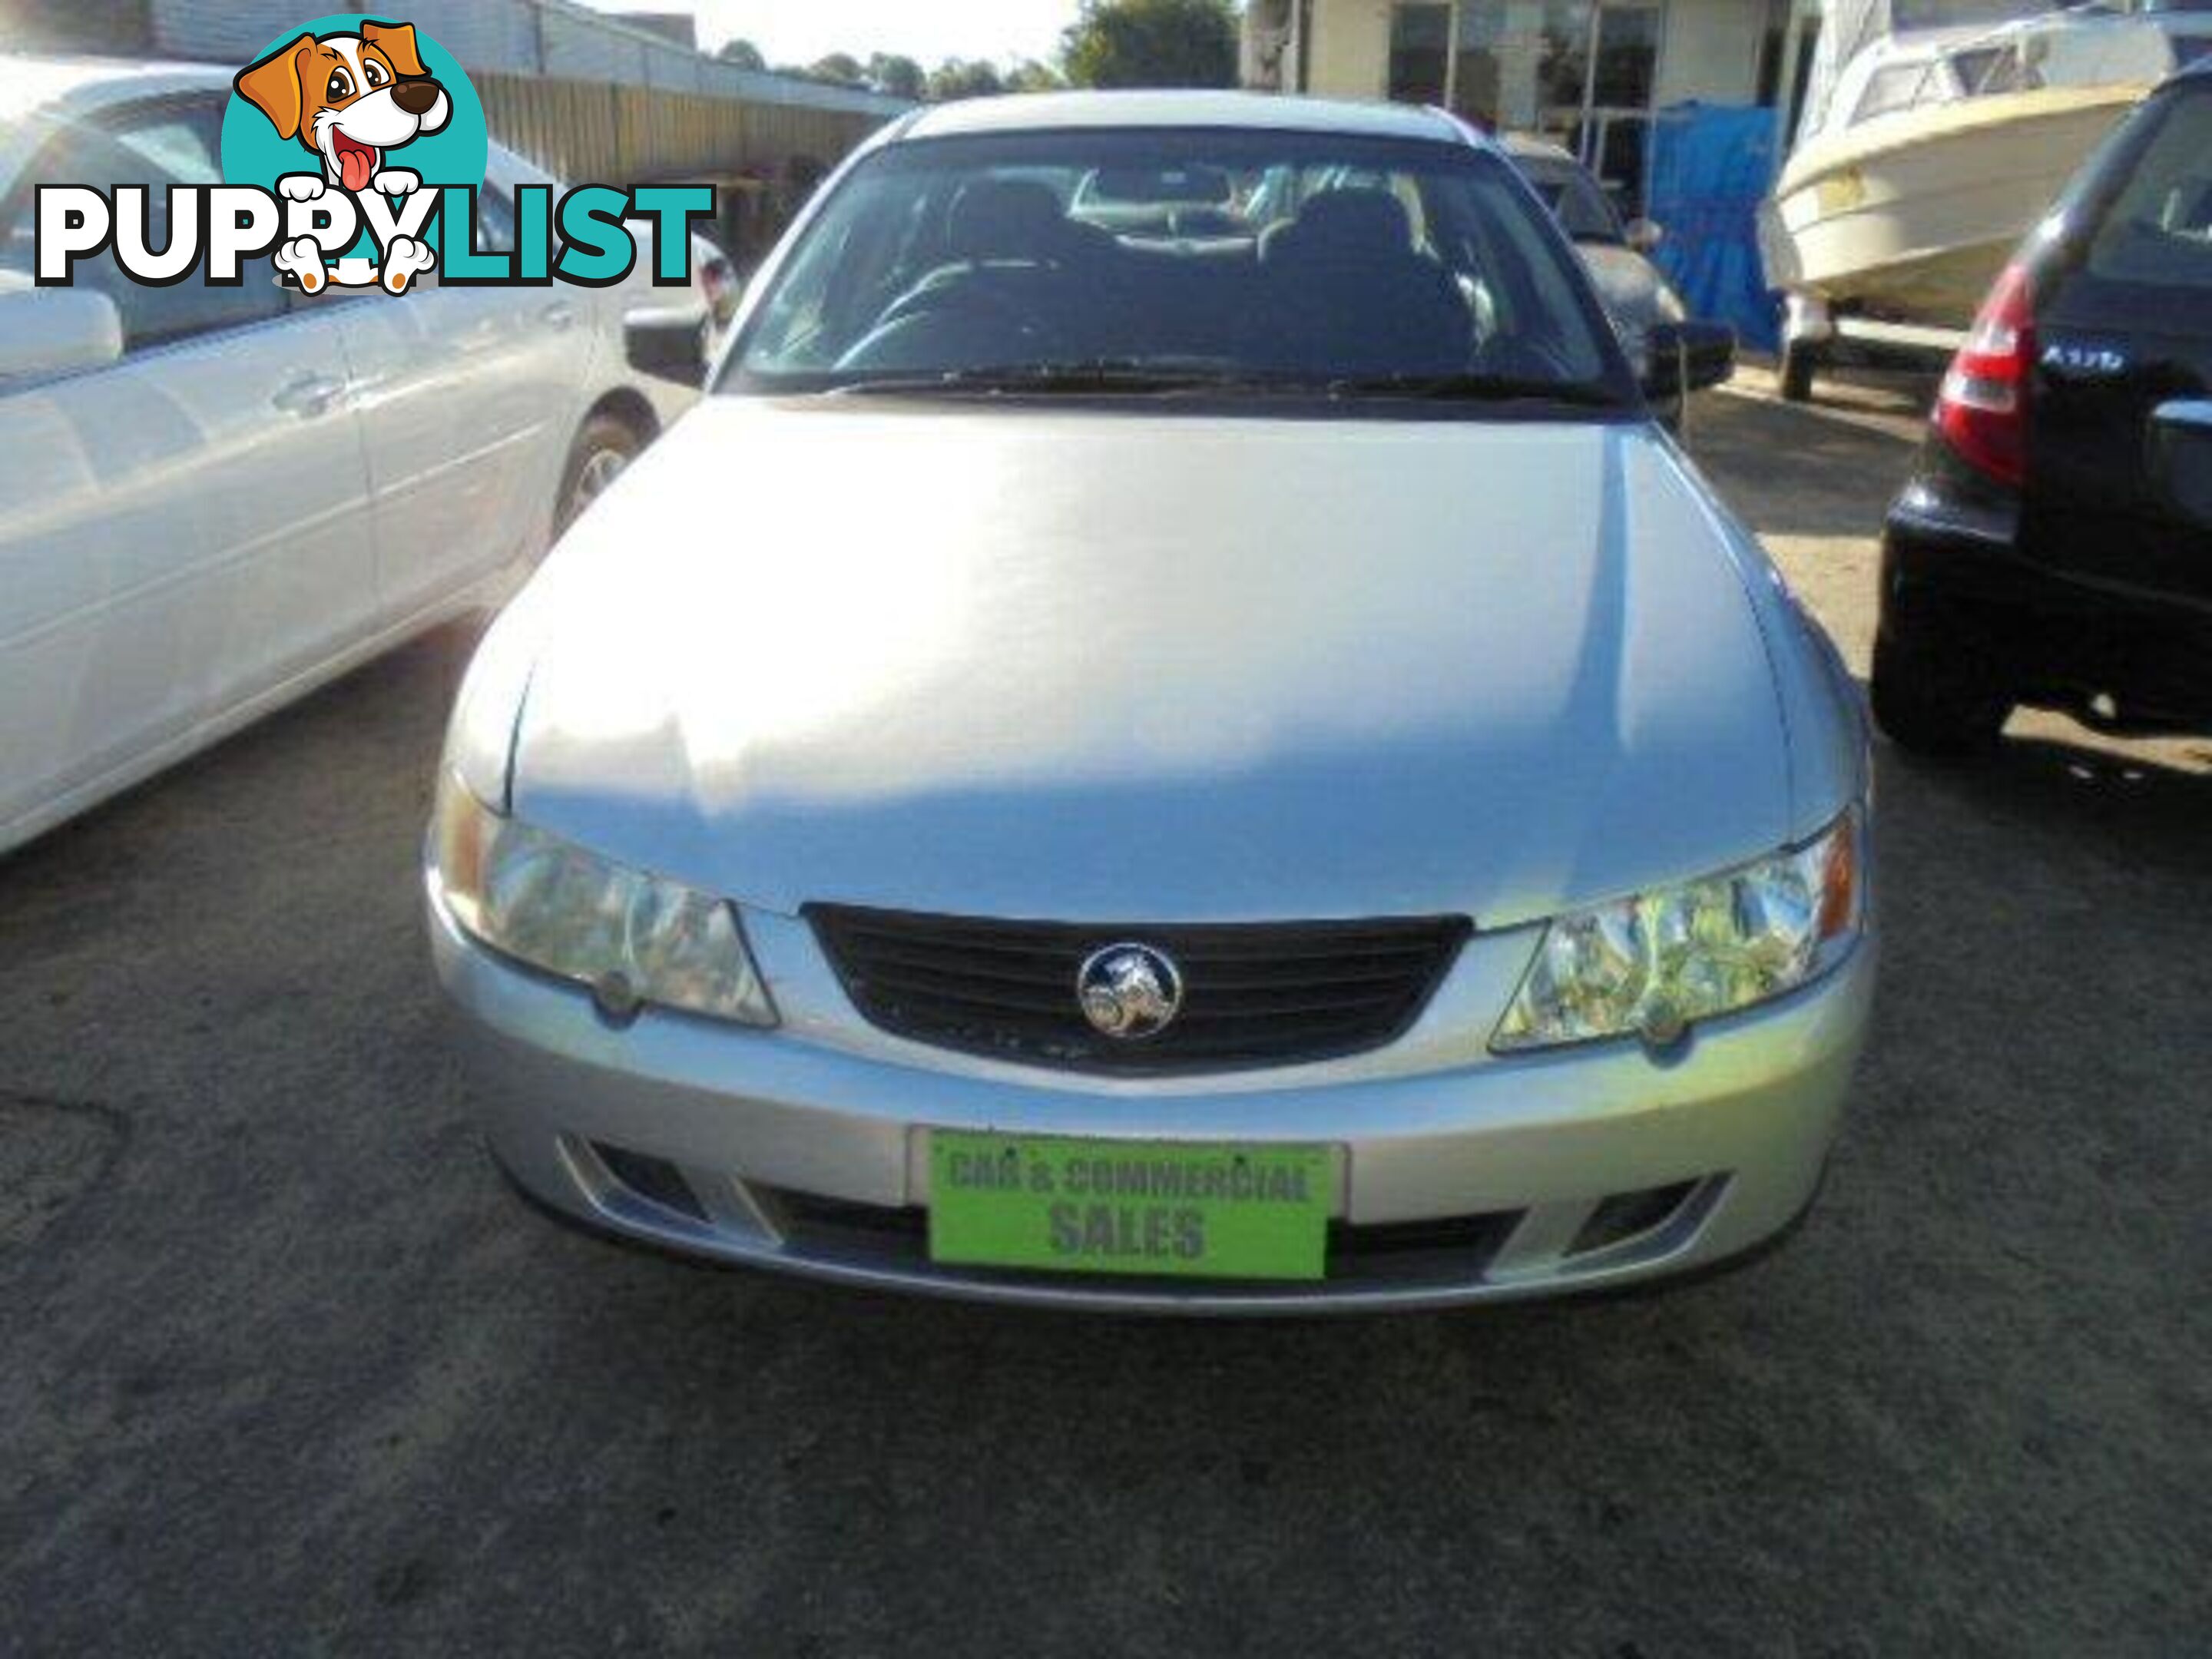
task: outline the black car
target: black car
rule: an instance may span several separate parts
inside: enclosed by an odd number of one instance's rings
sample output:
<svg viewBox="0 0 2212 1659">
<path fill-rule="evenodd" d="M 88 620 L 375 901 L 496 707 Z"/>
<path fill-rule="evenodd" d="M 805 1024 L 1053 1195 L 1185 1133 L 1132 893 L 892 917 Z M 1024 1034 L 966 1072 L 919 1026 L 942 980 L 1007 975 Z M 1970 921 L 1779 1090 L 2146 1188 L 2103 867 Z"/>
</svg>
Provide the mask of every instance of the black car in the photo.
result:
<svg viewBox="0 0 2212 1659">
<path fill-rule="evenodd" d="M 1871 697 L 1879 723 L 1901 745 L 1929 753 L 1961 754 L 1991 746 L 2015 705 L 2057 708 L 2100 730 L 2132 735 L 2212 729 L 2212 65 L 2172 81 L 2130 118 L 2089 162 L 1996 286 L 1944 382 L 1917 471 L 1888 515 Z"/>
</svg>

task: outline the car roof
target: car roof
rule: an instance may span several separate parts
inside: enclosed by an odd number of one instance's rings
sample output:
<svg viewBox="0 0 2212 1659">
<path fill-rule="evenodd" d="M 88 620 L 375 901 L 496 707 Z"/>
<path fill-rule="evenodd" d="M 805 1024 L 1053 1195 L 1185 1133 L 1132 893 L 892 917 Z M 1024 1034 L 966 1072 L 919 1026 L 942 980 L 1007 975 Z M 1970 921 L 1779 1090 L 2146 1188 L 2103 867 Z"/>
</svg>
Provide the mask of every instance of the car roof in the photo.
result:
<svg viewBox="0 0 2212 1659">
<path fill-rule="evenodd" d="M 961 101 L 922 111 L 898 127 L 892 142 L 1000 133 L 1115 129 L 1206 129 L 1321 133 L 1422 140 L 1459 144 L 1484 142 L 1471 129 L 1437 111 L 1407 105 L 1289 97 L 1269 94 L 1202 91 L 1127 91 L 1018 94 Z"/>
<path fill-rule="evenodd" d="M 0 119 L 17 119 L 41 108 L 95 106 L 120 98 L 211 88 L 230 84 L 232 75 L 214 65 L 71 55 L 58 56 L 0 53 Z"/>
<path fill-rule="evenodd" d="M 1498 141 L 1507 155 L 1516 161 L 1540 161 L 1563 163 L 1579 168 L 1581 164 L 1577 158 L 1563 146 L 1553 141 L 1521 134 L 1509 134 Z"/>
<path fill-rule="evenodd" d="M 43 111 L 64 121 L 137 99 L 229 89 L 234 75 L 218 66 L 203 64 L 119 59 L 89 56 L 52 56 L 0 53 L 0 123 L 17 121 Z M 486 176 L 509 189 L 520 183 L 558 183 L 558 179 L 494 139 Z M 0 181 L 4 181 L 11 163 L 5 133 L 0 133 Z"/>
</svg>

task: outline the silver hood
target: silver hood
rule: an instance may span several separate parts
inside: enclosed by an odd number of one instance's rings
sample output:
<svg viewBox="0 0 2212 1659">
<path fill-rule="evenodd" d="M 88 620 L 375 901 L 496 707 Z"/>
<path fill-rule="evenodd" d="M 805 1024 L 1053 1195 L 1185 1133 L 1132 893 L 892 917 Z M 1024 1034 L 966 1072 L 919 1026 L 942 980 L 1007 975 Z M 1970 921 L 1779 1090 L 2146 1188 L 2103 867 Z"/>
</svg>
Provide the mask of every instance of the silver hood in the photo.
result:
<svg viewBox="0 0 2212 1659">
<path fill-rule="evenodd" d="M 1749 550 L 1662 440 L 1634 425 L 1260 419 L 716 398 L 693 413 L 621 481 L 557 552 L 499 630 L 527 689 L 514 732 L 512 805 L 523 817 L 616 857 L 781 913 L 818 900 L 943 913 L 1127 921 L 1459 914 L 1501 927 L 1771 850 L 1793 835 L 1790 763 L 1771 649 L 1793 650 Z"/>
</svg>

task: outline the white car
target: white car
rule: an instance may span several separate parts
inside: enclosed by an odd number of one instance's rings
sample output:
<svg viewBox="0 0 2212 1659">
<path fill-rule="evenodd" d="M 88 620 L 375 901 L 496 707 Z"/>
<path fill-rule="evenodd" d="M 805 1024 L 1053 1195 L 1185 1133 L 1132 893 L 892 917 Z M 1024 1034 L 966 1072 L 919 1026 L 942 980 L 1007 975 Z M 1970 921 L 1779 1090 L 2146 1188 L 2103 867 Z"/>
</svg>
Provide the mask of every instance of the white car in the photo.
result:
<svg viewBox="0 0 2212 1659">
<path fill-rule="evenodd" d="M 74 288 L 37 289 L 31 281 L 37 184 L 216 184 L 229 77 L 216 69 L 0 57 L 0 851 L 21 842 L 423 629 L 493 599 L 697 392 L 630 366 L 624 330 L 647 309 L 664 323 L 691 299 L 650 288 L 647 259 L 623 288 L 438 289 L 434 277 L 405 300 L 327 292 L 312 300 L 277 284 L 265 260 L 238 288 L 134 286 L 103 258 L 80 263 Z M 482 208 L 486 243 L 513 234 L 512 190 L 547 178 L 495 145 Z"/>
</svg>

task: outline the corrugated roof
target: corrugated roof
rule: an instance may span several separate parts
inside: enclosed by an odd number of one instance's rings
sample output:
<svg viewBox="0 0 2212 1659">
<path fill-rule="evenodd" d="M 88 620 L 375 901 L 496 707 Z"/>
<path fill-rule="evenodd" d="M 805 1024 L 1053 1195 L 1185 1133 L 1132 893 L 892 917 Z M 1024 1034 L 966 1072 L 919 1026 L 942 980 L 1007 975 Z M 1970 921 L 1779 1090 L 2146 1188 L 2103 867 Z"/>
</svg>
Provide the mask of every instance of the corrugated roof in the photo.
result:
<svg viewBox="0 0 2212 1659">
<path fill-rule="evenodd" d="M 854 113 L 890 119 L 913 106 L 872 92 L 743 70 L 571 0 L 410 0 L 400 15 L 447 48 L 469 70 L 603 82 L 778 106 Z M 167 56 L 238 65 L 299 24 L 302 10 L 297 0 L 149 0 L 153 49 Z"/>
</svg>

